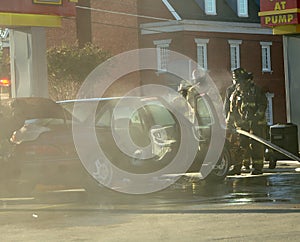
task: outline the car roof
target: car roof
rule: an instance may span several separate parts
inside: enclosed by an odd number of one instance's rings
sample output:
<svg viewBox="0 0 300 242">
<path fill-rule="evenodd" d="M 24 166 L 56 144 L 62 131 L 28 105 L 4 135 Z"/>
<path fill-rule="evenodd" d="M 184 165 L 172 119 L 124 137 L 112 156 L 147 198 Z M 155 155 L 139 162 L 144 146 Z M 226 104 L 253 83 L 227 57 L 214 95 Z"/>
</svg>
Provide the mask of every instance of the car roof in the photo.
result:
<svg viewBox="0 0 300 242">
<path fill-rule="evenodd" d="M 64 119 L 71 118 L 69 114 L 65 112 L 63 108 L 52 100 L 52 99 L 40 97 L 19 97 L 6 99 L 0 101 L 0 123 L 7 133 L 11 134 L 14 131 L 22 127 L 26 120 L 31 119 L 54 118 L 60 118 Z"/>
<path fill-rule="evenodd" d="M 151 100 L 158 100 L 158 97 L 152 96 L 151 97 L 145 96 L 119 96 L 117 97 L 110 97 L 92 98 L 74 99 L 72 99 L 56 101 L 56 103 L 61 103 L 59 104 L 68 103 L 81 102 L 102 101 L 120 100 L 125 98 L 126 99 L 133 99 L 131 100 L 137 99 L 142 101 Z"/>
</svg>

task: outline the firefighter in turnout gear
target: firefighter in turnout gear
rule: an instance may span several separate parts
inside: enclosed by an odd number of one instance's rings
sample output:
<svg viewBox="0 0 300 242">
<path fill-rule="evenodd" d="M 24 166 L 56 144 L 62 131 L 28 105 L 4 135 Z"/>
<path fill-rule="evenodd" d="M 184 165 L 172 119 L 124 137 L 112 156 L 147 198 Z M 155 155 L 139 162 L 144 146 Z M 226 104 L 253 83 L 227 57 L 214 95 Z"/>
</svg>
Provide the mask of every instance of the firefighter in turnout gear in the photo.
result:
<svg viewBox="0 0 300 242">
<path fill-rule="evenodd" d="M 245 70 L 243 73 L 237 71 L 233 71 L 235 72 L 232 72 L 232 83 L 226 90 L 223 109 L 227 125 L 227 131 L 228 129 L 227 136 L 228 140 L 233 144 L 235 144 L 232 149 L 233 151 L 233 156 L 236 156 L 239 152 L 240 150 L 239 141 L 240 143 L 239 136 L 236 132 L 234 132 L 235 128 L 234 124 L 233 119 L 229 119 L 231 101 L 231 97 L 236 88 L 237 84 L 237 79 L 240 80 L 246 78 L 248 78 L 248 74 Z M 246 169 L 250 169 L 250 157 L 245 150 L 244 154 L 243 163 Z M 236 174 L 240 174 L 241 169 L 240 164 L 243 164 L 239 161 L 240 159 L 238 158 L 238 161 L 234 161 L 239 165 L 236 165 L 235 169 L 232 170 L 231 173 Z M 245 75 L 244 77 L 242 76 Z"/>
<path fill-rule="evenodd" d="M 232 77 L 232 83 L 226 90 L 226 92 L 224 102 L 223 111 L 224 109 L 225 118 L 227 121 L 230 109 L 230 98 L 236 87 L 236 77 L 235 75 L 233 79 Z M 234 126 L 230 127 L 233 128 L 233 127 Z"/>
<path fill-rule="evenodd" d="M 253 75 L 242 68 L 239 68 L 232 71 L 232 78 L 236 83 L 234 89 L 231 94 L 229 100 L 230 104 L 228 113 L 226 113 L 226 120 L 228 128 L 240 129 L 254 134 L 265 139 L 266 135 L 266 119 L 265 114 L 267 106 L 267 100 L 264 92 L 253 82 Z M 239 148 L 236 157 L 236 164 L 230 174 L 240 174 L 243 163 L 244 160 L 251 159 L 252 163 L 252 174 L 255 175 L 262 174 L 264 158 L 264 146 L 256 141 L 242 135 L 238 137 L 239 142 L 238 143 Z"/>
<path fill-rule="evenodd" d="M 195 69 L 194 69 L 192 73 L 192 77 L 191 80 L 182 80 L 179 85 L 177 89 L 177 90 L 186 101 L 185 103 L 186 107 L 186 112 L 184 112 L 184 116 L 186 116 L 193 124 L 195 117 L 195 98 L 198 94 L 199 89 L 197 89 L 198 86 L 199 88 L 201 84 L 201 91 L 205 92 L 207 89 L 206 84 L 205 86 L 207 76 L 205 70 L 199 67 Z M 176 98 L 173 101 L 175 106 L 177 104 L 178 107 L 182 106 L 183 108 L 183 104 L 179 105 L 180 99 Z"/>
</svg>

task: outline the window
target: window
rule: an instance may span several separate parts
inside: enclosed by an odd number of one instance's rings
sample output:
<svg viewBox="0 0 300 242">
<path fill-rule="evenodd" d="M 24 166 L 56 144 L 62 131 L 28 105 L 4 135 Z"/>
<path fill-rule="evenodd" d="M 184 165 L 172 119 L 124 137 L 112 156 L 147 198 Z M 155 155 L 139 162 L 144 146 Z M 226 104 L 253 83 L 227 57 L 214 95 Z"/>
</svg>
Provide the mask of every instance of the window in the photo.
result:
<svg viewBox="0 0 300 242">
<path fill-rule="evenodd" d="M 151 115 L 153 122 L 154 120 L 154 125 L 157 125 L 165 127 L 170 125 L 174 126 L 176 123 L 172 115 L 170 112 L 168 112 L 170 111 L 160 104 L 156 103 L 158 104 L 152 104 L 144 106 L 147 111 Z"/>
<path fill-rule="evenodd" d="M 205 13 L 208 15 L 216 15 L 216 1 L 214 0 L 205 0 Z"/>
<path fill-rule="evenodd" d="M 266 116 L 267 124 L 270 125 L 268 126 L 273 125 L 273 109 L 272 100 L 274 97 L 274 93 L 271 93 L 267 92 L 266 95 L 268 102 L 268 103 L 266 111 Z"/>
<path fill-rule="evenodd" d="M 240 67 L 240 46 L 242 42 L 241 40 L 229 40 L 228 42 L 230 45 L 230 54 L 231 70 L 233 70 Z"/>
<path fill-rule="evenodd" d="M 155 46 L 156 44 L 157 54 L 157 67 L 158 71 L 163 72 L 167 71 L 168 55 L 169 55 L 168 51 L 170 43 L 171 43 L 171 39 L 166 39 L 168 40 L 162 40 L 154 41 Z"/>
<path fill-rule="evenodd" d="M 261 46 L 262 56 L 262 72 L 271 72 L 271 53 L 270 48 L 272 44 L 271 42 L 260 42 Z"/>
<path fill-rule="evenodd" d="M 248 0 L 238 0 L 237 2 L 238 16 L 241 17 L 248 17 Z"/>
<path fill-rule="evenodd" d="M 200 39 L 196 38 L 195 41 L 197 45 L 197 62 L 200 67 L 206 70 L 208 69 L 207 62 L 207 43 L 210 41 L 207 39 Z"/>
</svg>

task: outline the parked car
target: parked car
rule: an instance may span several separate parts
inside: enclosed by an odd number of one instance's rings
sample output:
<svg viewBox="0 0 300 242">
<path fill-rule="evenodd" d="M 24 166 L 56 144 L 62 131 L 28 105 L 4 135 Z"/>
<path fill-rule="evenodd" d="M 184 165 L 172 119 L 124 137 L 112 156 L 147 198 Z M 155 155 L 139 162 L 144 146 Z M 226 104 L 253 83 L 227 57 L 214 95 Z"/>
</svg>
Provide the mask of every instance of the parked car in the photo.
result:
<svg viewBox="0 0 300 242">
<path fill-rule="evenodd" d="M 71 124 L 72 118 L 63 108 L 52 100 L 45 98 L 25 97 L 27 98 L 13 98 L 0 101 L 1 144 L 0 148 L 1 160 L 1 183 L 5 189 L 11 192 L 31 190 L 37 185 L 59 185 L 63 184 L 71 178 L 73 178 L 73 171 L 75 171 L 85 177 L 81 163 L 77 160 L 76 151 L 70 152 L 72 140 Z"/>
<path fill-rule="evenodd" d="M 126 172 L 137 174 L 145 174 L 152 173 L 165 168 L 177 157 L 178 152 L 184 152 L 183 157 L 188 157 L 189 143 L 197 143 L 197 151 L 191 164 L 186 164 L 187 169 L 180 172 L 199 172 L 205 158 L 210 143 L 211 129 L 212 124 L 218 122 L 217 117 L 212 110 L 209 96 L 199 95 L 196 100 L 196 117 L 199 123 L 196 127 L 191 120 L 180 113 L 174 113 L 174 107 L 161 97 L 151 97 L 101 98 L 60 101 L 56 103 L 48 99 L 36 98 L 23 98 L 15 100 L 14 106 L 21 106 L 26 103 L 26 108 L 22 108 L 21 118 L 10 139 L 14 147 L 13 153 L 9 160 L 15 169 L 12 173 L 20 183 L 30 184 L 29 188 L 46 187 L 55 189 L 62 188 L 70 188 L 90 186 L 91 178 L 94 176 L 93 182 L 100 178 L 91 173 L 88 166 L 96 166 L 100 157 L 94 159 L 95 163 L 81 162 L 74 144 L 73 136 L 75 131 L 82 141 L 81 146 L 87 151 L 93 146 L 90 135 L 91 130 L 95 131 L 97 141 L 99 146 L 112 165 Z M 225 145 L 222 155 L 207 178 L 209 180 L 224 180 L 229 167 L 230 156 Z M 191 140 L 184 145 L 182 138 L 186 133 Z M 81 106 L 77 111 L 73 110 L 75 104 Z M 104 180 L 109 174 L 102 174 Z M 88 111 L 95 106 L 94 112 Z M 87 154 L 92 156 L 93 150 Z M 182 165 L 186 162 L 183 158 Z M 84 128 L 76 130 L 76 127 Z"/>
</svg>

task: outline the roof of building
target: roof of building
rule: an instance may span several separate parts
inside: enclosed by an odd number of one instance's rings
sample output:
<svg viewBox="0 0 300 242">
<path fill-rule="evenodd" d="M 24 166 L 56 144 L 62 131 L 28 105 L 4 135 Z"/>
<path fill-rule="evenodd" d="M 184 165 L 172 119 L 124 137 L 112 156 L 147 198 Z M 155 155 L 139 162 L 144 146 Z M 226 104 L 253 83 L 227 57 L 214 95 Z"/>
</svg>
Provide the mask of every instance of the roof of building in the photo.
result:
<svg viewBox="0 0 300 242">
<path fill-rule="evenodd" d="M 239 17 L 237 13 L 237 0 L 216 0 L 216 9 L 217 15 L 209 15 L 205 14 L 204 5 L 204 0 L 167 0 L 181 18 L 184 20 L 204 20 L 211 21 L 234 22 L 260 23 L 260 19 L 258 13 L 260 9 L 259 5 L 259 1 L 255 1 L 251 0 L 248 1 L 248 17 Z"/>
</svg>

